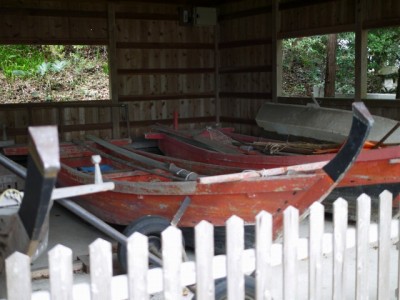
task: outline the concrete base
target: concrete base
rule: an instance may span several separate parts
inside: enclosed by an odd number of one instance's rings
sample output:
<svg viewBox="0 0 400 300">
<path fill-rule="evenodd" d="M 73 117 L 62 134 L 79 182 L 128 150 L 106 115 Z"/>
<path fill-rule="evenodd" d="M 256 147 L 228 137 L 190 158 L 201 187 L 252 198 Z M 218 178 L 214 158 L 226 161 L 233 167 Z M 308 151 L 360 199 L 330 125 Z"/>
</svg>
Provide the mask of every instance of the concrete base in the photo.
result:
<svg viewBox="0 0 400 300">
<path fill-rule="evenodd" d="M 76 260 L 78 256 L 87 255 L 89 254 L 89 245 L 98 238 L 104 239 L 114 243 L 114 241 L 90 225 L 86 223 L 81 219 L 56 203 L 51 209 L 50 216 L 49 237 L 48 250 L 42 254 L 32 265 L 33 270 L 34 269 L 42 268 L 48 266 L 47 251 L 48 251 L 58 244 L 62 244 L 62 245 L 72 249 L 73 253 L 73 259 Z"/>
<path fill-rule="evenodd" d="M 115 249 L 116 242 L 98 230 L 56 203 L 55 203 L 50 212 L 49 239 L 47 250 L 37 259 L 32 263 L 31 267 L 33 280 L 32 287 L 32 291 L 45 290 L 49 290 L 48 269 L 48 259 L 47 252 L 57 245 L 61 244 L 73 250 L 73 259 L 74 279 L 74 283 L 82 282 L 90 280 L 89 275 L 86 271 L 87 259 L 89 252 L 89 245 L 98 238 L 107 240 L 113 243 L 113 249 Z"/>
</svg>

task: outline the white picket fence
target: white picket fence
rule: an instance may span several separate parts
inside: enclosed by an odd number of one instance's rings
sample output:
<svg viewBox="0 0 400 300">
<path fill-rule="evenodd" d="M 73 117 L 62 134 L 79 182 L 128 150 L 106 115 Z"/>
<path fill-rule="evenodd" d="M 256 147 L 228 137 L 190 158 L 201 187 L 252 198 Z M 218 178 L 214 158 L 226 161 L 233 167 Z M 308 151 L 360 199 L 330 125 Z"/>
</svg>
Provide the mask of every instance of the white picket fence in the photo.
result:
<svg viewBox="0 0 400 300">
<path fill-rule="evenodd" d="M 227 276 L 227 292 L 229 300 L 244 300 L 244 274 L 254 274 L 256 281 L 256 299 L 304 299 L 301 295 L 305 294 L 306 299 L 379 299 L 383 300 L 399 298 L 399 269 L 398 249 L 393 257 L 393 239 L 398 239 L 399 222 L 392 219 L 392 195 L 385 191 L 380 196 L 379 224 L 370 224 L 371 203 L 370 198 L 364 194 L 358 198 L 357 212 L 358 220 L 354 229 L 348 228 L 347 213 L 347 202 L 340 197 L 334 204 L 333 232 L 325 233 L 324 207 L 317 202 L 310 207 L 309 224 L 309 234 L 307 238 L 300 238 L 298 211 L 291 206 L 284 213 L 284 230 L 281 243 L 272 243 L 272 217 L 269 213 L 261 212 L 256 216 L 256 249 L 244 249 L 244 222 L 234 215 L 226 222 L 227 238 L 227 255 L 213 256 L 213 226 L 204 220 L 195 227 L 195 261 L 182 262 L 181 233 L 179 229 L 171 226 L 162 233 L 162 250 L 163 268 L 148 269 L 148 244 L 147 237 L 137 233 L 130 236 L 128 244 L 128 275 L 112 276 L 112 251 L 110 242 L 99 239 L 90 245 L 90 283 L 73 284 L 72 251 L 60 244 L 48 252 L 50 280 L 50 290 L 33 292 L 30 274 L 30 262 L 28 257 L 16 252 L 6 260 L 7 300 L 22 299 L 149 299 L 151 294 L 162 293 L 165 300 L 181 300 L 183 287 L 195 284 L 196 290 L 196 299 L 214 299 L 214 279 Z M 377 266 L 371 266 L 371 257 L 374 250 L 369 244 L 377 240 Z M 356 259 L 351 269 L 348 262 L 349 248 L 356 252 Z M 354 279 L 354 284 L 349 285 L 350 277 Z M 376 287 L 371 296 L 371 285 Z M 302 281 L 301 276 L 306 277 L 306 281 Z M 394 266 L 393 259 L 398 262 Z M 306 272 L 302 270 L 306 264 Z M 324 265 L 329 265 L 328 271 Z M 375 270 L 375 275 L 369 275 Z"/>
</svg>

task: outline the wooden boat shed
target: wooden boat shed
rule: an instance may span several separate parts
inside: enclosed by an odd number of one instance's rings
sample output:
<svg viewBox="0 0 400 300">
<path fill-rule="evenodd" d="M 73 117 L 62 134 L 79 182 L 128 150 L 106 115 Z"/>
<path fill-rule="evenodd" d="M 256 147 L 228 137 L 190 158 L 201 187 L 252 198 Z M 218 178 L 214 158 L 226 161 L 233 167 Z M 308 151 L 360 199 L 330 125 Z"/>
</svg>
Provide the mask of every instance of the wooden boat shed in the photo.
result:
<svg viewBox="0 0 400 300">
<path fill-rule="evenodd" d="M 261 104 L 266 100 L 291 103 L 305 103 L 311 99 L 281 98 L 281 77 L 282 39 L 287 38 L 351 31 L 356 33 L 356 57 L 355 100 L 362 100 L 366 95 L 366 69 L 367 51 L 366 42 L 368 30 L 381 27 L 400 26 L 400 2 L 396 0 L 291 0 L 149 0 L 145 1 L 123 0 L 114 1 L 100 0 L 2 0 L 0 4 L 0 44 L 91 44 L 108 46 L 110 77 L 110 100 L 54 103 L 5 104 L 0 106 L 0 120 L 5 126 L 8 138 L 21 142 L 26 141 L 28 125 L 58 124 L 62 140 L 69 140 L 91 133 L 104 138 L 136 136 L 147 130 L 147 126 L 157 122 L 171 125 L 175 113 L 179 115 L 180 124 L 190 126 L 218 123 L 234 127 L 241 133 L 258 133 L 254 118 Z M 374 114 L 400 120 L 400 104 L 395 100 L 368 100 L 366 104 Z M 350 109 L 353 99 L 320 99 L 323 106 Z"/>
</svg>

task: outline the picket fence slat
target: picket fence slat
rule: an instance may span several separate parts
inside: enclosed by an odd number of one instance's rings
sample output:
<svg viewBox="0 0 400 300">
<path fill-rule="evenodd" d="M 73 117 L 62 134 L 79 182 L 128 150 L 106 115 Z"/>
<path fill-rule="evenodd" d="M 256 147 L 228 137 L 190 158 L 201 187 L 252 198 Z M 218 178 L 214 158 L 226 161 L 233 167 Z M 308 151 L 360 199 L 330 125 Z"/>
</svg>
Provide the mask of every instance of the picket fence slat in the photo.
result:
<svg viewBox="0 0 400 300">
<path fill-rule="evenodd" d="M 173 226 L 171 226 L 162 232 L 162 241 L 163 277 L 164 291 L 163 295 L 165 300 L 176 300 L 181 299 L 182 295 L 181 276 L 182 250 L 182 238 L 181 231 Z"/>
<path fill-rule="evenodd" d="M 164 299 L 182 300 L 185 286 L 196 285 L 196 300 L 215 299 L 214 280 L 227 277 L 227 292 L 229 300 L 243 299 L 245 286 L 244 275 L 255 274 L 256 285 L 255 292 L 258 300 L 303 298 L 308 291 L 308 299 L 344 299 L 353 293 L 357 300 L 366 300 L 371 298 L 369 284 L 376 284 L 377 299 L 389 299 L 394 296 L 394 282 L 399 285 L 400 276 L 394 280 L 390 275 L 390 268 L 400 267 L 400 259 L 396 265 L 391 265 L 390 253 L 393 249 L 392 241 L 399 238 L 400 221 L 392 219 L 392 196 L 388 191 L 380 195 L 379 224 L 370 224 L 371 200 L 364 194 L 357 199 L 357 222 L 355 228 L 347 228 L 347 201 L 339 198 L 334 204 L 333 233 L 324 233 L 324 206 L 316 202 L 310 207 L 309 230 L 309 238 L 299 238 L 299 211 L 292 207 L 285 209 L 283 223 L 284 227 L 283 242 L 272 243 L 272 215 L 266 212 L 259 213 L 255 219 L 256 229 L 255 249 L 244 249 L 244 224 L 242 219 L 234 216 L 229 219 L 226 224 L 227 255 L 213 255 L 213 226 L 204 220 L 195 227 L 196 261 L 183 262 L 182 237 L 180 230 L 171 226 L 162 233 L 162 249 L 163 267 L 148 269 L 148 238 L 138 233 L 128 238 L 127 252 L 128 274 L 112 276 L 112 262 L 111 243 L 98 239 L 89 246 L 91 267 L 90 282 L 72 284 L 72 253 L 70 249 L 60 245 L 49 251 L 50 284 L 49 291 L 41 291 L 31 292 L 29 257 L 23 254 L 15 253 L 6 260 L 7 284 L 7 300 L 22 299 L 40 300 L 69 299 L 89 300 L 94 299 L 149 299 L 154 293 L 163 293 Z M 332 274 L 323 268 L 323 254 L 330 254 L 333 265 Z M 355 246 L 356 264 L 347 265 L 346 250 Z M 378 261 L 371 260 L 371 242 L 378 242 Z M 308 273 L 299 268 L 299 260 L 308 258 Z M 355 285 L 346 286 L 346 281 L 351 271 L 355 276 Z M 371 271 L 375 272 L 377 280 L 373 281 L 369 279 Z M 282 277 L 274 276 L 282 271 Z M 308 286 L 299 284 L 307 281 Z M 299 275 L 309 277 L 300 279 Z M 372 268 L 370 262 L 376 264 Z"/>
<path fill-rule="evenodd" d="M 195 228 L 196 270 L 196 299 L 200 300 L 215 299 L 215 290 L 214 285 L 213 270 L 214 242 L 213 226 L 209 223 L 205 221 L 201 221 Z"/>
<path fill-rule="evenodd" d="M 52 300 L 68 300 L 73 299 L 73 295 L 72 291 L 73 283 L 72 256 L 72 250 L 62 245 L 58 245 L 48 252 L 49 262 L 50 286 L 51 287 L 50 291 Z"/>
<path fill-rule="evenodd" d="M 390 280 L 389 276 L 390 272 L 390 224 L 392 216 L 392 195 L 389 191 L 385 191 L 380 194 L 379 199 L 380 199 L 379 204 L 380 208 L 379 213 L 379 236 L 378 259 L 378 300 L 390 299 L 389 287 L 390 288 L 389 284 Z"/>
<path fill-rule="evenodd" d="M 346 277 L 346 272 L 345 268 L 346 264 L 346 237 L 348 214 L 348 207 L 347 203 L 343 198 L 339 198 L 333 203 L 334 209 L 334 232 L 333 237 L 334 241 L 333 264 L 333 300 L 342 300 L 346 299 L 345 293 L 346 289 L 345 285 Z"/>
<path fill-rule="evenodd" d="M 231 216 L 226 223 L 226 240 L 227 262 L 226 271 L 229 275 L 227 278 L 227 284 L 228 288 L 227 295 L 229 300 L 240 300 L 244 299 L 244 275 L 242 267 L 243 265 L 244 236 L 244 221 L 236 216 Z"/>
<path fill-rule="evenodd" d="M 136 232 L 128 238 L 127 243 L 127 258 L 128 274 L 128 278 L 129 300 L 144 300 L 149 299 L 148 290 L 147 292 L 148 284 L 147 278 L 148 272 L 148 264 L 149 258 L 148 247 L 148 237 L 140 233 Z"/>
<path fill-rule="evenodd" d="M 364 287 L 368 286 L 369 279 L 368 274 L 369 271 L 368 266 L 368 262 L 369 258 L 368 253 L 369 231 L 370 226 L 371 206 L 371 198 L 365 194 L 362 194 L 357 200 L 357 225 L 356 223 L 357 230 L 356 253 L 356 295 L 355 293 L 356 300 L 369 300 L 369 290 Z"/>
<path fill-rule="evenodd" d="M 299 215 L 298 210 L 290 206 L 284 212 L 283 255 L 283 298 L 286 300 L 292 300 L 297 299 L 297 294 L 298 265 L 297 267 L 298 260 L 297 256 L 299 233 Z"/>
<path fill-rule="evenodd" d="M 262 210 L 256 217 L 256 283 L 256 298 L 262 300 L 266 299 L 272 287 L 271 284 L 272 275 L 271 260 L 271 249 L 273 237 L 272 234 L 272 215 Z"/>
<path fill-rule="evenodd" d="M 400 299 L 400 251 L 398 251 L 398 269 L 397 286 L 396 293 L 397 299 Z M 399 250 L 400 248 L 400 236 L 397 242 L 397 249 Z M 400 222 L 398 222 L 398 224 L 397 229 L 400 234 Z"/>
<path fill-rule="evenodd" d="M 20 253 L 16 252 L 10 256 L 5 260 L 5 264 L 7 276 L 7 280 L 6 284 L 7 288 L 7 300 L 30 300 L 32 291 L 31 287 L 30 266 L 30 261 L 29 257 Z"/>
<path fill-rule="evenodd" d="M 99 238 L 90 245 L 89 248 L 91 270 L 90 274 L 91 286 L 91 300 L 107 300 L 111 299 L 112 293 L 111 295 L 112 263 L 112 254 L 111 243 L 108 242 Z"/>
<path fill-rule="evenodd" d="M 310 216 L 309 249 L 309 300 L 317 300 L 322 299 L 322 264 L 323 244 L 324 222 L 324 206 L 318 202 L 315 202 L 310 208 Z"/>
</svg>

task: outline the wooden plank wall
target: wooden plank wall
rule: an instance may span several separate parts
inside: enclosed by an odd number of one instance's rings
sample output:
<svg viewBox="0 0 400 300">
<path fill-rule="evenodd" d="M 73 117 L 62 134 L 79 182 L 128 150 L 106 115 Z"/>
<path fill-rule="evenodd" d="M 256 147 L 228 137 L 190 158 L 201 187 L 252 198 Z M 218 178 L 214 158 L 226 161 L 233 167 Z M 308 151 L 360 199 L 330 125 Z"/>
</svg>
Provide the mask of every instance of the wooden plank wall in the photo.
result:
<svg viewBox="0 0 400 300">
<path fill-rule="evenodd" d="M 367 29 L 385 26 L 400 26 L 400 1 L 396 0 L 392 0 L 380 1 L 380 2 L 372 0 L 365 0 L 365 19 L 363 27 Z"/>
<path fill-rule="evenodd" d="M 24 0 L 18 1 L 9 0 L 0 2 L 0 44 L 83 44 L 106 45 L 108 40 L 107 19 L 107 6 L 105 1 L 34 1 Z M 88 102 L 46 103 L 10 104 L 0 106 L 0 122 L 6 125 L 8 138 L 13 138 L 18 142 L 27 142 L 27 127 L 33 125 L 59 125 L 60 140 L 70 140 L 76 138 L 83 138 L 86 133 L 92 133 L 107 138 L 111 138 L 111 118 L 110 105 L 113 105 L 108 101 L 92 101 Z"/>
<path fill-rule="evenodd" d="M 131 133 L 136 136 L 148 130 L 148 126 L 157 122 L 172 124 L 174 112 L 178 113 L 180 123 L 193 126 L 215 121 L 215 26 L 181 26 L 178 21 L 178 5 L 174 4 L 155 3 L 151 5 L 139 3 L 122 2 L 115 7 L 116 13 L 116 27 L 118 90 L 119 101 L 128 104 L 131 124 Z"/>
<path fill-rule="evenodd" d="M 281 0 L 279 7 L 281 23 L 279 35 L 281 38 L 306 36 L 356 30 L 356 0 L 316 0 L 312 1 L 306 0 Z M 396 0 L 387 0 L 383 1 L 369 0 L 361 0 L 360 3 L 361 12 L 363 17 L 362 23 L 362 27 L 366 29 L 391 26 L 400 26 L 400 1 Z"/>
<path fill-rule="evenodd" d="M 273 3 L 269 1 L 234 1 L 220 5 L 219 21 L 220 31 L 219 53 L 220 59 L 220 78 L 221 118 L 225 125 L 230 125 L 243 133 L 257 133 L 258 129 L 253 122 L 259 107 L 263 102 L 272 100 L 271 89 L 271 67 L 275 53 L 271 53 L 271 39 L 275 34 L 272 30 L 274 17 L 272 13 Z M 358 25 L 356 17 L 357 9 L 361 9 L 361 28 L 366 29 L 387 26 L 400 26 L 400 1 L 396 0 L 381 1 L 367 0 L 360 0 L 359 6 L 355 0 L 279 0 L 278 26 L 276 35 L 280 38 L 298 37 L 349 31 L 356 31 Z M 395 119 L 400 120 L 400 108 L 396 101 L 381 100 L 375 101 L 365 100 L 372 113 Z M 352 100 L 344 99 L 320 99 L 323 106 L 338 108 L 351 109 Z M 305 103 L 310 99 L 283 98 L 279 97 L 278 102 Z M 224 73 L 224 69 L 236 68 L 237 71 Z M 256 45 L 255 41 L 265 40 L 265 45 Z M 245 72 L 241 73 L 237 66 L 242 66 Z"/>
<path fill-rule="evenodd" d="M 271 77 L 272 65 L 271 54 L 271 2 L 267 0 L 258 0 L 256 1 L 237 1 L 221 5 L 219 19 L 219 66 L 220 80 L 219 92 L 221 104 L 221 121 L 224 126 L 233 126 L 238 132 L 249 133 L 256 133 L 257 129 L 254 125 L 254 118 L 261 104 L 267 99 L 271 99 Z"/>
<path fill-rule="evenodd" d="M 55 1 L 51 0 L 39 1 L 22 0 L 18 1 L 10 0 L 2 0 L 0 3 L 0 41 L 2 44 L 6 43 L 15 44 L 20 43 L 33 44 L 107 44 L 108 35 L 106 23 L 106 3 L 104 0 L 96 1 Z"/>
<path fill-rule="evenodd" d="M 69 141 L 73 139 L 84 139 L 85 134 L 93 134 L 108 139 L 112 137 L 111 109 L 112 105 L 109 101 L 81 101 L 77 102 L 53 103 L 4 104 L 0 108 L 0 125 L 5 125 L 8 138 L 14 139 L 18 143 L 23 143 L 27 141 L 27 126 L 54 125 L 58 125 L 60 140 Z M 126 113 L 126 108 L 123 106 L 118 106 L 123 117 Z M 126 127 L 126 123 L 121 125 Z"/>
<path fill-rule="evenodd" d="M 116 2 L 114 8 L 116 47 L 117 80 L 118 92 L 116 101 L 91 102 L 90 106 L 78 103 L 46 103 L 22 105 L 6 105 L 0 107 L 0 120 L 8 127 L 8 135 L 21 142 L 26 140 L 26 127 L 30 125 L 60 124 L 61 140 L 81 138 L 87 133 L 95 133 L 104 138 L 111 138 L 113 121 L 111 107 L 126 105 L 129 109 L 120 108 L 119 117 L 120 137 L 136 136 L 148 130 L 148 126 L 157 122 L 171 123 L 175 111 L 179 114 L 180 122 L 192 127 L 215 121 L 215 26 L 192 27 L 180 26 L 178 20 L 178 4 L 151 3 L 143 2 Z M 109 4 L 105 1 L 74 0 L 70 1 L 55 0 L 43 1 L 9 1 L 0 1 L 0 44 L 109 44 Z M 127 132 L 127 118 L 129 117 L 131 132 Z"/>
<path fill-rule="evenodd" d="M 182 127 L 193 127 L 213 123 L 220 114 L 221 124 L 235 127 L 238 132 L 257 134 L 254 118 L 261 104 L 271 99 L 272 63 L 275 55 L 272 50 L 273 25 L 272 0 L 197 1 L 196 5 L 216 4 L 218 11 L 218 26 L 190 27 L 180 26 L 178 20 L 178 7 L 188 1 L 118 1 L 114 2 L 85 0 L 1 0 L 0 5 L 0 44 L 90 44 L 109 45 L 110 5 L 114 5 L 112 15 L 115 20 L 115 31 L 116 97 L 111 101 L 95 101 L 88 105 L 80 103 L 59 104 L 47 103 L 20 105 L 6 105 L 0 107 L 0 121 L 9 127 L 8 133 L 19 141 L 26 139 L 26 129 L 27 125 L 60 124 L 61 139 L 66 140 L 82 137 L 89 131 L 105 138 L 111 137 L 113 123 L 119 125 L 121 138 L 128 136 L 126 120 L 130 120 L 130 135 L 134 137 L 148 130 L 148 126 L 156 122 L 171 124 L 174 112 L 178 113 Z M 279 24 L 278 37 L 283 38 L 352 30 L 356 30 L 356 0 L 280 0 L 279 5 Z M 400 2 L 396 0 L 377 1 L 371 0 L 360 0 L 363 16 L 362 27 L 366 29 L 382 26 L 400 26 Z M 400 119 L 397 104 L 386 101 L 380 101 L 374 104 L 373 113 Z M 118 122 L 112 115 L 112 108 L 125 104 L 128 109 L 120 108 Z M 323 101 L 325 105 L 342 106 L 341 99 Z M 219 98 L 220 109 L 216 106 Z"/>
<path fill-rule="evenodd" d="M 355 17 L 355 0 L 332 0 L 302 1 L 284 0 L 280 2 L 279 9 L 281 22 L 279 34 L 281 38 L 294 37 L 299 37 L 309 35 L 314 35 L 348 31 L 354 31 Z"/>
<path fill-rule="evenodd" d="M 340 0 L 323 0 L 313 1 L 281 0 L 279 5 L 280 17 L 280 30 L 277 35 L 282 38 L 297 37 L 347 31 L 356 31 L 358 26 L 356 16 L 356 1 Z M 365 30 L 379 27 L 400 26 L 400 1 L 396 0 L 379 1 L 369 0 L 361 0 L 359 6 L 361 18 L 361 28 Z M 378 115 L 398 120 L 400 120 L 400 102 L 388 100 L 371 100 L 363 99 L 372 114 Z M 350 110 L 353 99 L 318 99 L 320 106 L 344 109 Z M 299 98 L 292 98 L 280 97 L 278 102 L 298 104 L 303 104 L 311 102 L 311 99 Z"/>
</svg>

